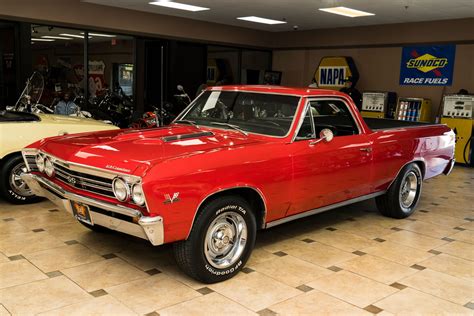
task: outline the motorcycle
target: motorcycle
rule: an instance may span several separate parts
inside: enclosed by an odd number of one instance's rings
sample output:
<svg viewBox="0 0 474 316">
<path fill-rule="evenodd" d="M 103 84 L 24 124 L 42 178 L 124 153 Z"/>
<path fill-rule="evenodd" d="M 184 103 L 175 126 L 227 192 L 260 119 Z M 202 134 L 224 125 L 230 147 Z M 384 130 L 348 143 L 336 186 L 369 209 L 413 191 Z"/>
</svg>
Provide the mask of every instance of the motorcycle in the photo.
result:
<svg viewBox="0 0 474 316">
<path fill-rule="evenodd" d="M 164 126 L 168 125 L 175 119 L 176 115 L 174 114 L 175 110 L 175 106 L 171 103 L 167 102 L 162 107 L 152 106 L 153 111 L 149 111 L 144 113 L 142 117 L 132 122 L 128 127 L 135 128 L 150 128 Z M 192 101 L 191 99 L 184 89 L 182 85 L 178 85 L 177 90 L 182 93 L 174 95 L 178 103 L 183 105 L 183 108 L 190 104 Z"/>
<path fill-rule="evenodd" d="M 27 79 L 25 87 L 22 92 L 19 98 L 14 106 L 7 106 L 7 110 L 20 112 L 39 113 L 43 113 L 50 114 L 54 113 L 54 110 L 47 106 L 39 103 L 40 100 L 43 93 L 44 85 L 44 78 L 40 73 L 35 71 L 31 76 Z"/>
</svg>

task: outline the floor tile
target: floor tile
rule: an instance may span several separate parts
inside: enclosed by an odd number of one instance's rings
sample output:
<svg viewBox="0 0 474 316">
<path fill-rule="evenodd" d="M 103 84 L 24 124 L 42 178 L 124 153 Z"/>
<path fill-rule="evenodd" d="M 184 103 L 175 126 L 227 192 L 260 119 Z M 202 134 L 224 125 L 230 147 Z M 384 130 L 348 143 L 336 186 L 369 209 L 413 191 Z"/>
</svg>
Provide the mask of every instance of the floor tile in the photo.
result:
<svg viewBox="0 0 474 316">
<path fill-rule="evenodd" d="M 0 251 L 9 256 L 20 254 L 25 254 L 42 250 L 63 246 L 64 243 L 50 235 L 46 232 L 42 232 L 36 233 L 31 232 L 22 234 L 8 235 L 0 239 Z"/>
<path fill-rule="evenodd" d="M 186 274 L 175 264 L 173 265 L 168 265 L 160 267 L 160 269 L 163 273 L 184 284 L 191 288 L 196 290 L 203 287 L 208 286 L 208 284 L 205 284 L 190 277 Z"/>
<path fill-rule="evenodd" d="M 48 278 L 48 277 L 32 264 L 26 260 L 18 260 L 2 263 L 0 263 L 0 289 L 27 283 Z"/>
<path fill-rule="evenodd" d="M 398 291 L 397 289 L 358 275 L 348 271 L 341 271 L 332 275 L 326 276 L 309 283 L 307 285 L 350 303 L 359 307 L 363 308 L 381 299 Z"/>
<path fill-rule="evenodd" d="M 117 256 L 123 259 L 129 263 L 144 271 L 170 264 L 175 264 L 171 248 L 157 247 L 151 246 L 153 245 L 144 244 L 134 247 L 128 248 L 116 253 Z"/>
<path fill-rule="evenodd" d="M 458 257 L 472 261 L 474 261 L 474 246 L 471 244 L 459 241 L 454 241 L 442 246 L 436 248 L 435 251 L 436 250 Z"/>
<path fill-rule="evenodd" d="M 68 224 L 76 222 L 73 216 L 68 213 L 63 211 L 53 213 L 49 212 L 44 214 L 36 214 L 19 218 L 15 221 L 30 229 L 44 228 L 45 226 L 61 224 Z"/>
<path fill-rule="evenodd" d="M 222 315 L 240 315 L 244 316 L 257 315 L 257 314 L 237 303 L 215 292 L 204 296 L 198 297 L 188 301 L 180 303 L 170 307 L 159 310 L 159 316 L 168 316 L 179 315 L 186 316 L 191 315 L 195 316 Z"/>
<path fill-rule="evenodd" d="M 434 271 L 430 269 L 426 269 L 404 279 L 399 282 L 401 283 L 421 291 L 458 304 L 463 305 L 473 299 L 474 291 L 474 282 L 459 278 L 440 272 Z"/>
<path fill-rule="evenodd" d="M 332 231 L 322 230 L 312 234 L 308 234 L 308 237 L 316 241 L 345 251 L 352 252 L 375 244 L 376 242 L 371 239 L 363 237 L 340 230 L 336 231 Z"/>
<path fill-rule="evenodd" d="M 453 234 L 457 232 L 454 228 L 438 225 L 431 223 L 420 221 L 416 221 L 414 222 L 408 222 L 404 224 L 399 226 L 399 228 L 420 234 L 439 239 Z"/>
<path fill-rule="evenodd" d="M 30 315 L 58 308 L 90 299 L 90 295 L 84 291 L 77 285 L 73 282 L 65 277 L 59 277 L 37 281 L 26 284 L 0 290 L 0 295 L 3 305 L 13 314 L 17 314 Z"/>
<path fill-rule="evenodd" d="M 303 244 L 291 249 L 287 249 L 286 252 L 290 255 L 309 262 L 325 267 L 329 267 L 337 264 L 351 259 L 357 257 L 357 256 L 351 253 L 329 246 L 316 242 L 308 244 L 308 243 Z"/>
<path fill-rule="evenodd" d="M 47 316 L 62 316 L 66 315 L 71 316 L 75 316 L 92 315 L 97 316 L 101 315 L 105 316 L 114 315 L 120 316 L 133 315 L 138 315 L 109 294 L 101 297 L 96 298 L 92 298 L 86 301 L 70 305 L 60 308 L 41 313 L 38 315 Z"/>
<path fill-rule="evenodd" d="M 401 291 L 383 299 L 375 303 L 374 305 L 394 314 L 403 315 L 412 315 L 416 313 L 418 315 L 472 315 L 472 310 L 459 305 L 410 288 L 407 288 Z"/>
<path fill-rule="evenodd" d="M 274 254 L 268 251 L 263 248 L 258 248 L 253 250 L 251 255 L 246 265 L 248 266 L 252 266 L 275 258 Z"/>
<path fill-rule="evenodd" d="M 327 269 L 326 269 L 289 255 L 283 257 L 277 258 L 263 262 L 253 266 L 255 270 L 290 286 L 295 287 L 311 281 L 325 275 L 333 273 Z"/>
<path fill-rule="evenodd" d="M 410 266 L 421 261 L 428 259 L 434 255 L 425 251 L 420 250 L 392 242 L 386 241 L 375 246 L 362 249 L 364 252 L 392 261 L 406 266 Z"/>
<path fill-rule="evenodd" d="M 142 315 L 163 308 L 183 302 L 201 296 L 201 294 L 164 274 L 158 274 L 147 278 L 133 281 L 123 284 L 107 288 L 106 291 L 137 313 Z"/>
<path fill-rule="evenodd" d="M 11 315 L 9 311 L 1 304 L 0 305 L 0 316 L 9 316 Z"/>
<path fill-rule="evenodd" d="M 118 258 L 108 260 L 103 260 L 62 270 L 60 271 L 78 284 L 88 292 L 94 291 L 100 289 L 104 289 L 116 285 L 148 277 L 146 273 L 141 271 Z"/>
<path fill-rule="evenodd" d="M 468 230 L 464 230 L 466 231 L 460 231 L 456 233 L 449 236 L 449 238 L 455 239 L 455 240 L 464 242 L 472 244 L 474 244 L 474 231 Z"/>
<path fill-rule="evenodd" d="M 463 278 L 470 280 L 474 280 L 474 271 L 473 262 L 460 258 L 446 254 L 442 254 L 430 258 L 419 263 L 424 266 L 433 270 L 445 273 L 456 277 Z"/>
<path fill-rule="evenodd" d="M 408 231 L 399 231 L 392 234 L 384 236 L 385 239 L 390 241 L 412 247 L 420 250 L 427 251 L 433 249 L 447 243 L 444 241 L 439 239 L 426 236 L 412 232 Z"/>
<path fill-rule="evenodd" d="M 287 300 L 283 302 L 271 306 L 268 308 L 282 315 L 306 315 L 310 316 L 315 315 L 371 315 L 371 313 L 324 293 L 317 291 L 312 291 Z"/>
<path fill-rule="evenodd" d="M 27 233 L 31 231 L 30 229 L 22 225 L 16 221 L 9 221 L 7 222 L 0 220 L 0 236 L 5 235 L 23 233 Z"/>
<path fill-rule="evenodd" d="M 90 234 L 90 230 L 85 227 L 76 221 L 72 223 L 59 224 L 53 225 L 49 225 L 45 227 L 46 231 L 51 235 L 60 240 L 63 241 L 75 240 L 79 235 L 87 233 Z"/>
<path fill-rule="evenodd" d="M 301 291 L 277 281 L 262 274 L 257 272 L 249 274 L 240 273 L 233 278 L 224 282 L 209 285 L 208 287 L 240 304 L 249 309 L 256 312 L 261 310 L 269 306 L 288 299 L 297 295 L 301 294 Z"/>
<path fill-rule="evenodd" d="M 369 278 L 376 281 L 390 285 L 391 284 L 405 277 L 417 272 L 405 266 L 388 260 L 370 255 L 365 255 L 339 264 L 340 267 L 344 269 Z"/>
<path fill-rule="evenodd" d="M 65 245 L 61 247 L 26 254 L 25 257 L 43 271 L 47 272 L 69 268 L 97 261 L 104 260 L 103 258 L 84 246 L 79 244 L 69 245 Z"/>
</svg>

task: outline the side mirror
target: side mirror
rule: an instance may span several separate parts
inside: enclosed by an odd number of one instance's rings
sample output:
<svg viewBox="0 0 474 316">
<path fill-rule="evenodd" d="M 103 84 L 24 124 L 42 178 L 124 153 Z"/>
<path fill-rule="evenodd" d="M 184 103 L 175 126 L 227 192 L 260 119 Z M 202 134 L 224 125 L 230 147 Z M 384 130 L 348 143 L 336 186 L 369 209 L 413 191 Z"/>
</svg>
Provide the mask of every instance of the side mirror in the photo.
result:
<svg viewBox="0 0 474 316">
<path fill-rule="evenodd" d="M 319 139 L 314 140 L 309 142 L 309 145 L 312 146 L 322 141 L 325 141 L 326 143 L 331 142 L 334 136 L 333 132 L 330 129 L 326 128 L 321 130 L 319 135 Z"/>
<path fill-rule="evenodd" d="M 184 92 L 184 87 L 181 85 L 177 85 L 177 90 L 181 92 Z"/>
<path fill-rule="evenodd" d="M 332 140 L 334 136 L 333 132 L 331 130 L 327 128 L 321 130 L 319 135 L 320 139 L 322 139 L 326 141 L 324 142 L 328 142 L 332 141 Z"/>
</svg>

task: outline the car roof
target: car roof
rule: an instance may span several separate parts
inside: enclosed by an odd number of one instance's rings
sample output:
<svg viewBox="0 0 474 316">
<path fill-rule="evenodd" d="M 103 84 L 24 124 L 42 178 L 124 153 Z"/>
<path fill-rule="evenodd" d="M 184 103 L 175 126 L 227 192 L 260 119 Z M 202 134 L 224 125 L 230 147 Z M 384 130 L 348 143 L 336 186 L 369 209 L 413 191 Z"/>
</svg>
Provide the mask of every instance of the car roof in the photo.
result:
<svg viewBox="0 0 474 316">
<path fill-rule="evenodd" d="M 325 96 L 329 95 L 340 96 L 345 96 L 345 94 L 341 92 L 333 90 L 315 88 L 303 87 L 271 86 L 273 85 L 228 85 L 224 86 L 216 86 L 208 88 L 207 90 L 214 91 L 230 91 L 253 92 L 261 93 L 278 94 L 287 95 L 306 96 Z"/>
</svg>

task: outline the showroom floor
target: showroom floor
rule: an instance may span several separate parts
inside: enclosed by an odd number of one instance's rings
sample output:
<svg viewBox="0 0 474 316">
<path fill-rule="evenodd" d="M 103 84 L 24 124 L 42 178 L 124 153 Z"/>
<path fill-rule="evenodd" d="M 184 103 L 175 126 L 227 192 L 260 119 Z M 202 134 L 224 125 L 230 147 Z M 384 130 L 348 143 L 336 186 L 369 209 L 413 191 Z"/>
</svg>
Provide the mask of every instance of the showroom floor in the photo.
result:
<svg viewBox="0 0 474 316">
<path fill-rule="evenodd" d="M 232 280 L 218 284 L 206 285 L 195 282 L 181 273 L 174 263 L 170 246 L 154 248 L 145 242 L 113 233 L 101 234 L 89 231 L 73 220 L 67 213 L 57 210 L 48 202 L 25 206 L 13 206 L 0 201 L 0 315 L 44 313 L 58 315 L 85 314 L 130 315 L 180 315 L 279 314 L 393 314 L 473 314 L 474 304 L 474 227 L 473 190 L 474 170 L 457 166 L 449 177 L 441 176 L 426 182 L 421 202 L 416 213 L 410 219 L 398 220 L 384 218 L 376 212 L 373 201 L 364 202 L 263 231 L 258 234 L 256 248 L 244 271 Z"/>
</svg>

